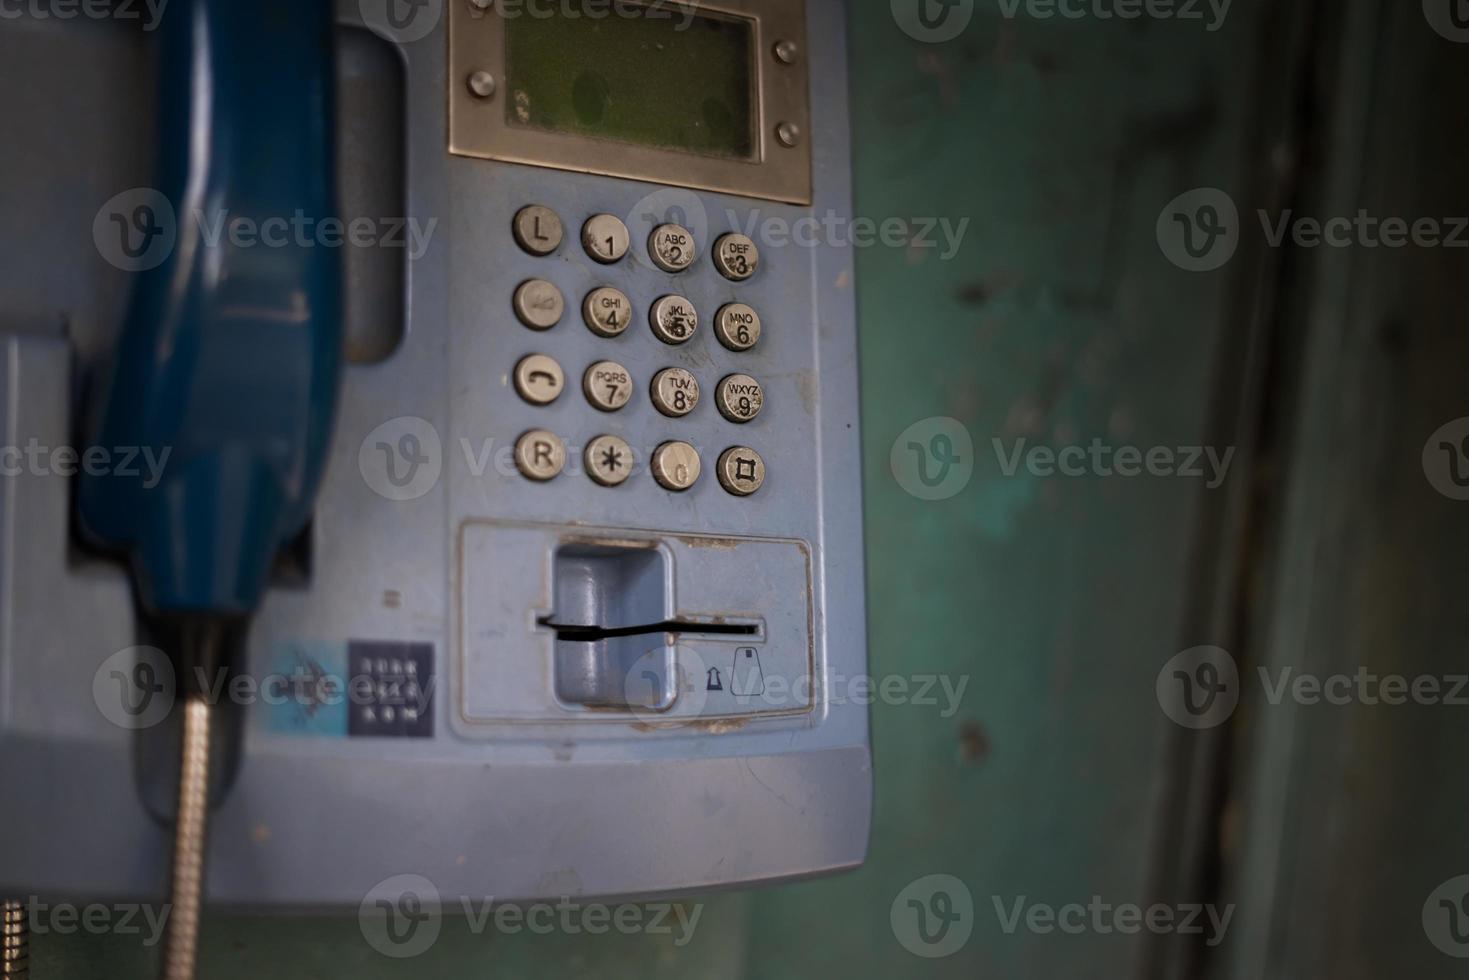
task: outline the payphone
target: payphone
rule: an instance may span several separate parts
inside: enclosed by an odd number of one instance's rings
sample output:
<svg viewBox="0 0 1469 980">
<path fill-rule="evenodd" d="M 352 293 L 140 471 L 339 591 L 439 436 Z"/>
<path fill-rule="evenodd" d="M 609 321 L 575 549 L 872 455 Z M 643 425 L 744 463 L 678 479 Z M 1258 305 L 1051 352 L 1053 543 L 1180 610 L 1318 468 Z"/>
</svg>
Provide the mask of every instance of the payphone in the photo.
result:
<svg viewBox="0 0 1469 980">
<path fill-rule="evenodd" d="M 838 0 L 715 0 L 693 4 L 623 0 L 344 0 L 338 4 L 340 221 L 296 214 L 254 229 L 260 249 L 276 234 L 343 252 L 346 364 L 325 476 L 308 528 L 281 555 L 236 672 L 213 687 L 229 733 L 215 785 L 209 900 L 238 907 L 357 908 L 386 880 L 411 872 L 446 896 L 545 897 L 669 894 L 774 881 L 853 867 L 865 856 L 872 794 L 866 707 L 832 696 L 834 680 L 866 671 L 853 256 L 848 245 L 795 241 L 787 232 L 799 219 L 851 214 L 844 5 Z M 123 298 L 153 242 L 126 238 L 150 180 L 149 38 L 133 24 L 50 20 L 0 23 L 0 76 L 66 103 L 18 102 L 0 155 L 0 176 L 28 193 L 4 235 L 0 287 L 0 429 L 9 448 L 46 447 L 46 466 L 11 465 L 0 480 L 0 809 L 0 894 L 147 898 L 165 893 L 178 679 L 136 613 L 124 569 L 77 541 L 70 477 L 54 452 L 75 442 L 91 379 L 105 367 Z M 224 215 L 152 213 L 231 236 L 246 232 Z"/>
</svg>

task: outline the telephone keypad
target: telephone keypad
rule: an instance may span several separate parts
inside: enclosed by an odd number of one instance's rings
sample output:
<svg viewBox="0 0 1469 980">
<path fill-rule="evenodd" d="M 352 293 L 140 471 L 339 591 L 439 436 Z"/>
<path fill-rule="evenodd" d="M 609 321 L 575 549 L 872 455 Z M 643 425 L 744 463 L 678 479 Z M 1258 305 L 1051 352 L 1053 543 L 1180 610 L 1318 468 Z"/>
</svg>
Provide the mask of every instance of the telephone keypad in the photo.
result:
<svg viewBox="0 0 1469 980">
<path fill-rule="evenodd" d="M 622 337 L 637 313 L 626 292 L 606 284 L 592 289 L 582 301 L 582 318 L 590 332 L 609 341 Z M 703 471 L 700 451 L 690 442 L 670 438 L 652 452 L 649 469 L 654 480 L 667 491 L 683 492 L 695 487 Z M 567 447 L 558 435 L 542 428 L 524 433 L 515 444 L 515 464 L 526 478 L 545 483 L 563 472 L 567 461 Z M 604 433 L 590 440 L 581 455 L 588 477 L 601 487 L 617 487 L 631 479 L 635 452 L 622 437 Z M 589 405 L 602 412 L 617 412 L 630 404 L 637 389 L 631 372 L 617 361 L 603 360 L 588 366 L 581 381 Z M 699 379 L 688 369 L 670 366 L 656 372 L 648 390 L 653 407 L 669 420 L 682 420 L 696 411 L 701 395 Z M 558 361 L 546 354 L 531 354 L 519 360 L 513 373 L 514 385 L 521 397 L 531 405 L 548 406 L 560 397 L 567 381 Z M 528 279 L 515 290 L 513 304 L 518 320 L 535 330 L 550 330 L 565 316 L 565 298 L 558 287 L 546 279 Z M 648 317 L 655 338 L 676 347 L 691 342 L 697 333 L 699 316 L 695 303 L 685 296 L 670 293 L 649 304 Z M 743 425 L 756 419 L 764 405 L 764 385 L 747 373 L 727 373 L 715 386 L 715 405 L 724 421 Z M 764 460 L 754 448 L 736 445 L 721 452 L 715 467 L 720 486 L 733 497 L 749 497 L 762 488 L 767 474 Z M 714 333 L 722 348 L 737 355 L 757 347 L 763 333 L 759 313 L 746 302 L 725 302 L 714 317 Z M 689 270 L 698 258 L 699 244 L 688 228 L 666 223 L 654 229 L 647 242 L 648 257 L 659 270 L 675 274 Z M 516 214 L 513 224 L 516 241 L 529 254 L 545 257 L 558 249 L 564 234 L 560 218 L 549 208 L 531 204 Z M 601 265 L 621 262 L 632 245 L 626 223 L 612 214 L 596 214 L 584 223 L 581 236 L 586 255 Z M 723 278 L 736 283 L 750 280 L 759 268 L 759 249 L 747 235 L 732 233 L 717 238 L 711 251 L 713 265 Z"/>
</svg>

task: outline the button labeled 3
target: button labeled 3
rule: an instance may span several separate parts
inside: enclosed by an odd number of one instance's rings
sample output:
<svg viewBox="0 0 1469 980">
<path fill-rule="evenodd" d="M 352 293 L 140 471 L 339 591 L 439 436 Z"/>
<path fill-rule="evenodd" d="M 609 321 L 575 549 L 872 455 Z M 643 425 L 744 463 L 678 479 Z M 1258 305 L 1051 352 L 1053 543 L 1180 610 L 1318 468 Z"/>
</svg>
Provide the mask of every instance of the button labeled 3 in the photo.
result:
<svg viewBox="0 0 1469 980">
<path fill-rule="evenodd" d="M 692 373 L 682 368 L 668 368 L 656 373 L 651 386 L 651 396 L 654 404 L 658 411 L 667 416 L 677 418 L 686 416 L 696 408 L 700 399 L 700 389 L 696 378 Z"/>
<path fill-rule="evenodd" d="M 716 267 L 724 277 L 733 281 L 745 281 L 754 275 L 758 268 L 760 259 L 758 249 L 753 240 L 744 234 L 730 233 L 721 237 L 716 241 L 714 249 L 714 259 Z"/>
<path fill-rule="evenodd" d="M 549 481 L 561 473 L 565 465 L 566 457 L 564 444 L 558 436 L 546 430 L 533 430 L 523 434 L 517 441 L 515 449 L 515 458 L 518 469 L 527 478 L 542 482 Z"/>
<path fill-rule="evenodd" d="M 683 296 L 671 295 L 660 298 L 655 302 L 650 312 L 650 321 L 654 334 L 666 344 L 677 345 L 687 342 L 696 332 L 698 324 L 698 314 L 693 304 Z"/>
<path fill-rule="evenodd" d="M 687 269 L 696 259 L 696 248 L 692 234 L 684 227 L 674 224 L 666 224 L 656 228 L 649 239 L 649 254 L 656 266 L 667 272 L 678 273 Z"/>
<path fill-rule="evenodd" d="M 742 424 L 753 420 L 760 412 L 763 407 L 763 386 L 751 376 L 742 374 L 734 374 L 726 377 L 719 382 L 716 392 L 716 403 L 721 414 L 729 421 Z"/>
<path fill-rule="evenodd" d="M 633 381 L 627 369 L 620 364 L 610 361 L 603 361 L 594 364 L 588 368 L 584 375 L 583 386 L 586 396 L 593 406 L 604 412 L 614 412 L 624 407 L 631 398 L 633 391 Z"/>
<path fill-rule="evenodd" d="M 526 401 L 536 405 L 549 405 L 558 398 L 564 388 L 565 378 L 561 367 L 552 357 L 539 354 L 525 356 L 517 365 L 514 372 L 514 384 L 517 391 Z"/>
<path fill-rule="evenodd" d="M 651 469 L 655 480 L 666 489 L 676 492 L 688 491 L 698 480 L 701 472 L 701 462 L 697 450 L 686 442 L 673 441 L 661 444 L 654 452 Z"/>
<path fill-rule="evenodd" d="M 583 318 L 589 329 L 600 336 L 610 338 L 619 336 L 625 331 L 631 319 L 631 304 L 626 295 L 619 290 L 611 287 L 601 287 L 588 294 L 583 305 Z"/>
<path fill-rule="evenodd" d="M 618 262 L 626 255 L 630 244 L 629 231 L 621 219 L 609 214 L 598 214 L 589 219 L 583 227 L 582 236 L 583 245 L 589 256 L 600 263 L 611 264 Z"/>
</svg>

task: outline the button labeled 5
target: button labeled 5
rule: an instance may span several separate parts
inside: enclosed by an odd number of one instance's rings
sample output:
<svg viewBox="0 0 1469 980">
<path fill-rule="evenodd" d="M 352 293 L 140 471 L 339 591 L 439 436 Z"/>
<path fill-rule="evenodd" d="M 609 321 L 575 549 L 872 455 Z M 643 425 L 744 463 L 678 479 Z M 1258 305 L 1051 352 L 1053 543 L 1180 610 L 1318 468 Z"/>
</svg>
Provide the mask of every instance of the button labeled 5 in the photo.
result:
<svg viewBox="0 0 1469 980">
<path fill-rule="evenodd" d="M 650 310 L 650 321 L 654 334 L 666 344 L 677 345 L 687 342 L 696 332 L 698 324 L 698 314 L 693 304 L 685 297 L 674 295 L 659 298 Z"/>
</svg>

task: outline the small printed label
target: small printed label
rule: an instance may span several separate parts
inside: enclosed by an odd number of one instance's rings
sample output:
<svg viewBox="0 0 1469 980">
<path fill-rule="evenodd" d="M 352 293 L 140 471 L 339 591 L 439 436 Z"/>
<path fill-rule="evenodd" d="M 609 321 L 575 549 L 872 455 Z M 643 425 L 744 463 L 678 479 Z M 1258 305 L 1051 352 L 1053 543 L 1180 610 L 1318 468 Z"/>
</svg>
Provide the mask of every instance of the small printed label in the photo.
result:
<svg viewBox="0 0 1469 980">
<path fill-rule="evenodd" d="M 347 732 L 352 737 L 432 737 L 434 730 L 432 704 L 434 681 L 433 645 L 425 643 L 351 641 L 347 650 L 353 688 Z"/>
</svg>

